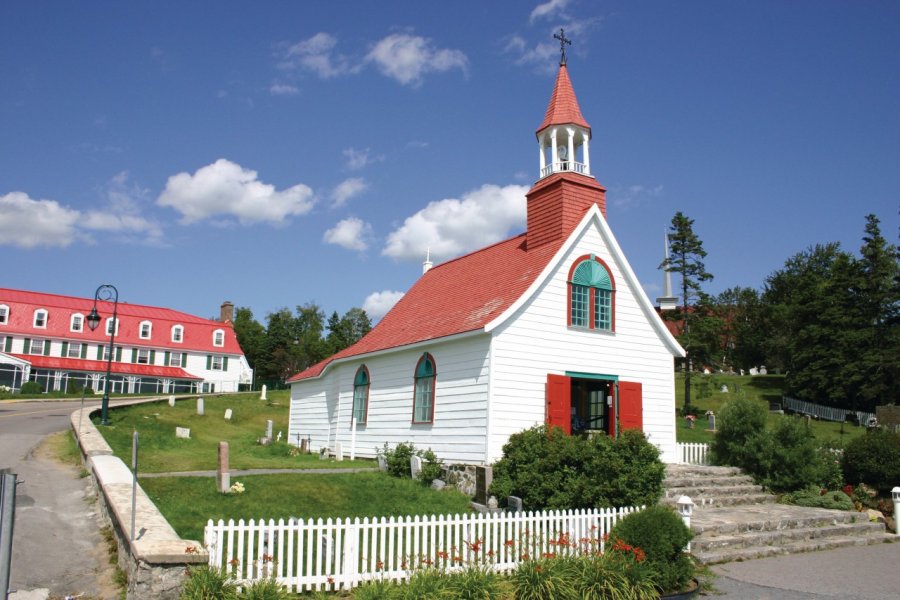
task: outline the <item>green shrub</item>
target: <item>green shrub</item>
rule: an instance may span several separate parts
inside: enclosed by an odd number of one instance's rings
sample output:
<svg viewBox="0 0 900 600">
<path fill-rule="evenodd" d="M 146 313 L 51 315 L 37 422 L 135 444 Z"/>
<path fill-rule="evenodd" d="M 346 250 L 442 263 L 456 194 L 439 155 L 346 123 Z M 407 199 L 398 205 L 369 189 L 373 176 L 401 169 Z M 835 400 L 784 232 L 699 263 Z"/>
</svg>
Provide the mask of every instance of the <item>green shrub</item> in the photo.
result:
<svg viewBox="0 0 900 600">
<path fill-rule="evenodd" d="M 510 576 L 516 600 L 575 600 L 578 596 L 574 578 L 568 561 L 563 561 L 555 559 L 541 559 L 539 560 L 527 560 L 520 562 Z"/>
<path fill-rule="evenodd" d="M 838 490 L 824 491 L 814 485 L 809 487 L 786 495 L 781 498 L 781 502 L 801 506 L 813 507 L 837 510 L 854 510 L 854 505 L 853 501 L 845 492 Z"/>
<path fill-rule="evenodd" d="M 449 577 L 443 570 L 431 568 L 414 571 L 410 576 L 405 585 L 398 586 L 393 597 L 398 600 L 448 600 L 453 597 L 449 590 Z"/>
<path fill-rule="evenodd" d="M 33 381 L 30 381 L 23 383 L 20 389 L 20 395 L 39 395 L 43 393 L 43 388 L 39 382 Z"/>
<path fill-rule="evenodd" d="M 244 587 L 243 591 L 240 595 L 241 600 L 290 600 L 296 596 L 286 590 L 285 586 L 277 582 L 273 576 L 262 580 L 255 581 L 248 586 Z"/>
<path fill-rule="evenodd" d="M 580 593 L 579 600 L 604 600 L 614 598 L 627 598 L 631 600 L 657 600 L 658 592 L 654 583 L 651 571 L 645 561 L 637 560 L 636 556 L 630 552 L 623 552 L 610 550 L 600 555 L 583 555 L 578 558 L 574 584 Z"/>
<path fill-rule="evenodd" d="M 417 479 L 429 485 L 433 480 L 441 477 L 443 466 L 442 462 L 431 449 L 425 450 L 417 450 L 413 444 L 400 442 L 393 450 L 385 443 L 381 452 L 385 459 L 388 473 L 393 476 L 403 478 L 411 478 L 411 467 L 410 460 L 413 455 L 422 458 L 422 468 Z"/>
<path fill-rule="evenodd" d="M 900 484 L 900 434 L 881 429 L 874 429 L 852 440 L 846 448 L 843 455 L 842 464 L 843 471 L 846 482 L 855 485 L 864 483 L 887 495 L 893 487 Z"/>
<path fill-rule="evenodd" d="M 460 600 L 501 600 L 508 596 L 507 586 L 502 576 L 487 565 L 471 564 L 464 569 L 449 576 L 448 585 L 448 590 L 450 597 Z"/>
<path fill-rule="evenodd" d="M 787 417 L 779 420 L 772 429 L 761 432 L 747 439 L 746 456 L 750 464 L 743 467 L 759 481 L 774 491 L 787 491 L 803 489 L 810 486 L 822 486 L 825 482 L 821 479 L 825 474 L 825 458 L 819 450 L 814 437 L 799 418 Z"/>
<path fill-rule="evenodd" d="M 353 592 L 353 596 L 354 600 L 392 600 L 395 596 L 398 586 L 398 584 L 386 579 L 378 579 L 367 582 L 356 588 Z"/>
<path fill-rule="evenodd" d="M 566 435 L 559 427 L 548 431 L 545 426 L 538 426 L 513 435 L 503 448 L 503 456 L 494 466 L 490 493 L 503 501 L 510 495 L 521 497 L 527 510 L 631 506 L 654 504 L 662 495 L 662 482 L 665 475 L 665 467 L 659 459 L 658 449 L 647 441 L 641 432 L 634 430 L 624 431 L 617 440 L 606 436 L 583 437 Z"/>
<path fill-rule="evenodd" d="M 653 580 L 661 591 L 675 591 L 683 589 L 693 576 L 693 564 L 688 554 L 683 551 L 692 537 L 692 533 L 682 520 L 670 507 L 655 505 L 627 516 L 618 522 L 609 533 L 608 544 L 611 549 L 627 550 L 627 547 L 638 548 L 645 553 L 647 566 L 653 571 Z"/>
<path fill-rule="evenodd" d="M 753 438 L 757 437 L 764 431 L 767 419 L 766 407 L 760 402 L 749 399 L 742 395 L 738 395 L 725 403 L 720 411 L 717 421 L 718 431 L 710 447 L 714 464 L 736 466 L 749 470 L 755 463 L 756 458 L 748 449 Z"/>
<path fill-rule="evenodd" d="M 188 575 L 179 597 L 182 600 L 236 600 L 238 596 L 237 588 L 230 575 L 226 572 L 206 566 L 195 568 L 188 568 Z"/>
</svg>

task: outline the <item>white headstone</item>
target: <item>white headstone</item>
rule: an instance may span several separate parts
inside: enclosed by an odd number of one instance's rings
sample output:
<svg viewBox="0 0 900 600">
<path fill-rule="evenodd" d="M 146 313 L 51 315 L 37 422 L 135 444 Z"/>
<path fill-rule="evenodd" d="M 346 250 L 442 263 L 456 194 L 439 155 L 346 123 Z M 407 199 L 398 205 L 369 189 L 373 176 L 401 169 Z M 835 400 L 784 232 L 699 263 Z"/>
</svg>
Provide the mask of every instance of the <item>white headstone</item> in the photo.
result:
<svg viewBox="0 0 900 600">
<path fill-rule="evenodd" d="M 343 452 L 342 443 L 338 441 L 338 442 L 335 443 L 335 459 L 338 461 L 343 461 Z"/>
<path fill-rule="evenodd" d="M 385 472 L 387 471 L 387 464 L 386 459 L 383 455 L 379 454 L 377 456 L 377 462 L 379 470 Z"/>
<path fill-rule="evenodd" d="M 755 376 L 758 374 L 758 370 L 754 367 L 749 369 L 749 373 L 751 376 Z"/>
<path fill-rule="evenodd" d="M 225 410 L 224 417 L 225 420 L 231 420 L 232 418 L 232 409 L 229 408 Z"/>
<path fill-rule="evenodd" d="M 197 415 L 203 416 L 205 414 L 204 409 L 204 400 L 202 397 L 198 397 L 197 400 Z"/>
<path fill-rule="evenodd" d="M 273 434 L 273 421 L 271 420 L 267 420 L 266 423 L 266 430 L 265 437 L 270 438 L 272 438 Z"/>
<path fill-rule="evenodd" d="M 190 439 L 190 429 L 182 427 L 176 427 L 176 438 Z"/>
<path fill-rule="evenodd" d="M 421 457 L 413 455 L 410 459 L 411 475 L 412 479 L 418 479 L 422 469 L 422 461 Z"/>
<path fill-rule="evenodd" d="M 170 395 L 168 399 L 168 403 L 170 407 L 174 407 L 175 405 L 175 397 L 174 395 Z"/>
<path fill-rule="evenodd" d="M 263 400 L 267 400 L 267 386 L 264 384 L 261 389 L 261 394 L 260 399 Z"/>
<path fill-rule="evenodd" d="M 727 385 L 723 384 L 720 389 L 720 392 L 723 393 L 728 393 L 729 390 Z"/>
<path fill-rule="evenodd" d="M 744 376 L 744 372 L 745 373 L 743 369 L 741 368 L 740 370 L 739 368 L 740 376 Z"/>
<path fill-rule="evenodd" d="M 760 375 L 767 375 L 767 370 L 765 366 L 763 365 L 764 366 L 760 366 L 759 371 L 758 371 Z"/>
</svg>

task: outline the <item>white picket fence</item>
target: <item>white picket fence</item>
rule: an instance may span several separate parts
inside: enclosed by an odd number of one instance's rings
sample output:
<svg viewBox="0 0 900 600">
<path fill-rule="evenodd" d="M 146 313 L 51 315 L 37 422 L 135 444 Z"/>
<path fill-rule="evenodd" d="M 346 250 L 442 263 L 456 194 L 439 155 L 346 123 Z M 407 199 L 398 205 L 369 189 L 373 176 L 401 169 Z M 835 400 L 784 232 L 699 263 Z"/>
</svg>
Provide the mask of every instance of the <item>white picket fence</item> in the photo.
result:
<svg viewBox="0 0 900 600">
<path fill-rule="evenodd" d="M 677 450 L 680 464 L 701 465 L 710 465 L 710 460 L 709 444 L 704 443 L 677 443 Z"/>
<path fill-rule="evenodd" d="M 642 508 L 628 508 L 484 514 L 313 520 L 293 519 L 208 522 L 204 535 L 210 566 L 228 571 L 241 583 L 273 576 L 291 591 L 347 589 L 372 579 L 404 580 L 414 568 L 433 566 L 454 570 L 474 561 L 485 562 L 498 571 L 513 570 L 520 560 L 552 554 L 566 554 L 603 549 L 605 535 L 619 519 Z"/>
</svg>

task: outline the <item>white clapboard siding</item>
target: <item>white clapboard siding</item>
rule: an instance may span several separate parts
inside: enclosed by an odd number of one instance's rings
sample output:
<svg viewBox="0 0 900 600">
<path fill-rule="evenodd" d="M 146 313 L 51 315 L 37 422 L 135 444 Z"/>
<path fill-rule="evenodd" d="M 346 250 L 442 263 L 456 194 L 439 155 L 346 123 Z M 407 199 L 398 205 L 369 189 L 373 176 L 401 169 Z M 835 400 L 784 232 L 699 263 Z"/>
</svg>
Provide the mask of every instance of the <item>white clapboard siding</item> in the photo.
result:
<svg viewBox="0 0 900 600">
<path fill-rule="evenodd" d="M 415 569 L 433 566 L 451 571 L 473 564 L 485 564 L 497 571 L 512 571 L 520 561 L 547 555 L 565 555 L 603 551 L 605 536 L 619 519 L 643 508 L 627 508 L 483 514 L 313 520 L 300 519 L 208 521 L 204 534 L 204 543 L 209 552 L 209 566 L 230 572 L 240 584 L 273 577 L 292 592 L 349 589 L 372 579 L 405 580 Z"/>
</svg>

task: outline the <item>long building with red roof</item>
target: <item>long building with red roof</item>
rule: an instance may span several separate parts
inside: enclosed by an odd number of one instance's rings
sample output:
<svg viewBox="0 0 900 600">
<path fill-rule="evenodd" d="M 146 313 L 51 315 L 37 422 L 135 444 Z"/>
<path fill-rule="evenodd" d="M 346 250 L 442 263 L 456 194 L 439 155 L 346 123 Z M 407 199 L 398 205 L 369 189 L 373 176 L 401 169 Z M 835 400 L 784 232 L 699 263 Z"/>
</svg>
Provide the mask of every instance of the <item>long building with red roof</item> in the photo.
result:
<svg viewBox="0 0 900 600">
<path fill-rule="evenodd" d="M 313 448 L 373 457 L 382 446 L 406 442 L 432 450 L 447 463 L 490 464 L 499 458 L 510 435 L 539 423 L 563 428 L 566 432 L 617 435 L 624 429 L 640 428 L 667 461 L 675 461 L 674 358 L 685 354 L 656 312 L 625 257 L 606 220 L 606 190 L 592 175 L 590 153 L 591 130 L 582 114 L 566 66 L 562 60 L 544 119 L 536 133 L 540 151 L 537 180 L 527 195 L 527 230 L 522 234 L 428 269 L 372 331 L 356 344 L 290 378 L 291 407 L 289 439 L 309 439 Z"/>
<path fill-rule="evenodd" d="M 171 309 L 120 302 L 115 305 L 107 301 L 29 291 L 0 288 L 0 385 L 17 391 L 25 381 L 37 381 L 45 392 L 89 388 L 99 393 L 104 389 L 107 370 L 109 366 L 111 393 L 229 392 L 252 383 L 252 372 L 237 341 L 232 325 L 233 305 L 227 302 L 220 306 L 220 320 L 206 319 Z M 94 331 L 90 328 L 87 319 L 95 305 L 102 322 Z M 108 361 L 111 336 L 113 343 L 112 361 Z"/>
</svg>

